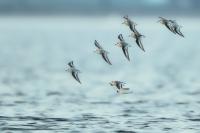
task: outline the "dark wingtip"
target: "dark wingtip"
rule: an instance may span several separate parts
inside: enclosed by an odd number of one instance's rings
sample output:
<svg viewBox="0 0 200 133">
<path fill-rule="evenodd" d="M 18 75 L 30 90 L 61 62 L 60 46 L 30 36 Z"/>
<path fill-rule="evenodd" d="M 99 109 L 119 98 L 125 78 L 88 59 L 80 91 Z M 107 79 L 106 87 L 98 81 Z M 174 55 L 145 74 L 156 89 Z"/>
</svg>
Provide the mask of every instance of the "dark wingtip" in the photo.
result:
<svg viewBox="0 0 200 133">
<path fill-rule="evenodd" d="M 113 65 L 112 64 L 109 59 L 109 63 L 108 61 L 109 65 Z"/>
<path fill-rule="evenodd" d="M 68 64 L 69 64 L 74 61 L 69 61 Z"/>
<path fill-rule="evenodd" d="M 123 38 L 122 34 L 119 34 L 118 37 L 118 39 L 122 41 L 123 39 Z"/>
<path fill-rule="evenodd" d="M 73 60 L 69 62 L 68 61 L 68 66 L 72 67 L 73 65 Z M 72 64 L 72 65 L 71 66 L 71 64 Z"/>
<path fill-rule="evenodd" d="M 182 34 L 180 35 L 184 38 L 186 37 Z"/>
<path fill-rule="evenodd" d="M 128 57 L 126 57 L 129 62 L 130 60 L 130 58 Z"/>
<path fill-rule="evenodd" d="M 105 61 L 110 65 L 111 65 L 113 64 L 109 61 Z"/>
<path fill-rule="evenodd" d="M 186 37 L 181 33 L 176 32 L 178 35 L 184 38 Z"/>
</svg>

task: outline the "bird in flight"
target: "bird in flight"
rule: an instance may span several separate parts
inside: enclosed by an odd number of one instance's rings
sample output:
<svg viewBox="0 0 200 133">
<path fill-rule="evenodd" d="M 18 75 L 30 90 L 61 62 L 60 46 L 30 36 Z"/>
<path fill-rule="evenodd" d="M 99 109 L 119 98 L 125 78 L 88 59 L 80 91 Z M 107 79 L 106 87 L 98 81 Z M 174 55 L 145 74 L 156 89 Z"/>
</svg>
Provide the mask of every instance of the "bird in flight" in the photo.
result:
<svg viewBox="0 0 200 133">
<path fill-rule="evenodd" d="M 158 17 L 161 19 L 157 22 L 159 22 L 164 25 L 166 25 L 164 26 L 172 32 L 172 33 L 177 34 L 183 37 L 185 36 L 183 34 L 180 30 L 180 28 L 183 26 L 178 25 L 176 21 L 174 20 L 169 20 L 162 17 Z"/>
<path fill-rule="evenodd" d="M 124 54 L 128 61 L 130 61 L 128 49 L 128 47 L 129 47 L 131 46 L 127 43 L 125 41 L 123 38 L 122 34 L 120 34 L 118 35 L 119 43 L 118 41 L 115 45 L 122 48 L 122 50 Z"/>
<path fill-rule="evenodd" d="M 139 33 L 135 27 L 135 25 L 132 30 L 132 32 L 130 36 L 128 37 L 133 37 L 135 39 L 136 43 L 141 50 L 145 52 L 144 45 L 143 47 L 142 40 L 141 41 L 142 37 L 146 37 L 145 36 Z"/>
<path fill-rule="evenodd" d="M 117 90 L 117 94 L 118 93 L 122 90 L 129 90 L 129 88 L 124 88 L 125 83 L 120 81 L 112 81 L 108 83 L 112 86 L 115 86 Z"/>
<path fill-rule="evenodd" d="M 75 80 L 79 82 L 81 85 L 81 82 L 78 76 L 78 73 L 80 73 L 80 70 L 76 69 L 73 63 L 73 61 L 70 61 L 68 64 L 69 68 L 64 71 L 66 71 L 70 73 L 71 73 L 71 74 Z"/>
<path fill-rule="evenodd" d="M 175 32 L 176 33 L 181 36 L 184 37 L 183 33 L 180 31 L 180 28 L 183 26 L 178 25 L 176 21 L 174 20 L 168 20 L 172 23 L 173 29 Z"/>
<path fill-rule="evenodd" d="M 100 54 L 105 61 L 110 65 L 112 65 L 112 64 L 109 59 L 108 56 L 108 52 L 105 50 L 103 48 L 97 41 L 96 39 L 94 43 L 94 44 L 97 48 L 95 51 L 95 53 Z"/>
<path fill-rule="evenodd" d="M 131 29 L 129 30 L 134 30 L 134 28 L 137 24 L 131 20 L 130 20 L 128 16 L 127 15 L 122 18 L 124 18 L 124 22 L 122 24 L 128 25 L 127 26 Z"/>
<path fill-rule="evenodd" d="M 169 20 L 162 17 L 159 17 L 160 20 L 157 21 L 160 22 L 162 24 L 169 30 L 173 33 L 176 34 L 174 30 L 173 29 L 172 24 Z"/>
</svg>

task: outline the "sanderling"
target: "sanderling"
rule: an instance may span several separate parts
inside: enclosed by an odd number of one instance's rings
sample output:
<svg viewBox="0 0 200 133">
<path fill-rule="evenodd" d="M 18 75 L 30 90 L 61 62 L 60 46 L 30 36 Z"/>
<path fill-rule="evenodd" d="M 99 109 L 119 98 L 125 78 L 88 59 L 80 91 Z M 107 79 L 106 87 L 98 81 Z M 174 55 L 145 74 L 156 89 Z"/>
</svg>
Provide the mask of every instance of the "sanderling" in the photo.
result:
<svg viewBox="0 0 200 133">
<path fill-rule="evenodd" d="M 97 41 L 96 39 L 94 43 L 97 48 L 97 50 L 95 50 L 96 53 L 101 55 L 104 60 L 109 64 L 112 65 L 108 57 L 108 52 L 103 49 L 101 45 L 97 42 Z"/>
<path fill-rule="evenodd" d="M 118 81 L 112 81 L 108 83 L 112 86 L 115 86 L 117 90 L 117 94 L 118 93 L 122 90 L 129 90 L 129 88 L 126 88 L 122 87 L 126 84 L 124 82 Z"/>
<path fill-rule="evenodd" d="M 176 33 L 173 28 L 173 25 L 169 20 L 162 17 L 158 17 L 161 19 L 157 22 L 159 22 L 164 25 L 165 25 L 165 27 L 173 33 L 176 34 Z"/>
<path fill-rule="evenodd" d="M 134 28 L 137 24 L 131 20 L 130 20 L 128 16 L 127 15 L 123 17 L 125 20 L 122 24 L 128 25 L 127 26 L 131 29 L 129 30 L 134 30 Z"/>
<path fill-rule="evenodd" d="M 176 21 L 174 20 L 168 20 L 172 23 L 173 29 L 175 32 L 176 33 L 181 36 L 184 37 L 183 33 L 180 31 L 180 28 L 183 26 L 178 25 Z"/>
<path fill-rule="evenodd" d="M 123 38 L 122 34 L 120 34 L 119 33 L 118 38 L 120 41 L 116 43 L 118 44 L 115 44 L 116 46 L 121 47 L 125 56 L 128 60 L 129 62 L 130 60 L 128 51 L 128 47 L 129 47 L 131 46 L 127 43 L 125 41 Z"/>
<path fill-rule="evenodd" d="M 131 37 L 133 37 L 135 39 L 136 43 L 140 49 L 144 51 L 145 53 L 145 50 L 141 40 L 142 37 L 146 37 L 138 32 L 134 33 L 136 32 L 132 32 L 130 36 Z"/>
<path fill-rule="evenodd" d="M 68 71 L 70 74 L 71 72 L 71 74 L 81 85 L 81 81 L 79 80 L 78 73 L 79 73 L 81 72 L 77 69 L 75 67 L 73 63 L 73 61 L 70 61 L 68 64 L 69 67 L 71 67 L 65 70 Z"/>
</svg>

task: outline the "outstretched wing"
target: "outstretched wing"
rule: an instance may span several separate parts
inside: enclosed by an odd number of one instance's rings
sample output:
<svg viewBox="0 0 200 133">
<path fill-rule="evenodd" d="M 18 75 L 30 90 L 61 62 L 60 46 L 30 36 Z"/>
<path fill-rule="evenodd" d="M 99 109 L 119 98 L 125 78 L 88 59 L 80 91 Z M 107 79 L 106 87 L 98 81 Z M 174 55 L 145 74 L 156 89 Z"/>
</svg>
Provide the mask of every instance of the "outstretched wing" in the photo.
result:
<svg viewBox="0 0 200 133">
<path fill-rule="evenodd" d="M 101 54 L 103 59 L 109 64 L 112 65 L 108 57 L 106 52 L 104 52 Z"/>
<path fill-rule="evenodd" d="M 68 64 L 69 66 L 73 68 L 74 66 L 73 61 L 70 61 Z"/>
<path fill-rule="evenodd" d="M 174 25 L 178 25 L 177 24 L 176 20 L 167 20 L 170 22 L 174 24 Z"/>
<path fill-rule="evenodd" d="M 127 46 L 123 46 L 125 47 L 122 47 L 123 52 L 125 56 L 128 60 L 129 62 L 130 60 L 128 51 L 128 47 Z"/>
<path fill-rule="evenodd" d="M 124 41 L 122 34 L 120 34 L 119 33 L 118 38 L 120 41 Z"/>
<path fill-rule="evenodd" d="M 94 43 L 97 48 L 102 49 L 103 49 L 101 45 L 97 42 L 97 41 L 96 39 Z"/>
<path fill-rule="evenodd" d="M 167 22 L 167 19 L 162 17 L 157 17 L 161 20 L 166 20 Z"/>
<path fill-rule="evenodd" d="M 118 83 L 117 81 L 116 86 L 119 91 L 122 87 L 122 84 L 119 82 Z"/>
<path fill-rule="evenodd" d="M 177 34 L 183 37 L 184 37 L 183 33 L 181 32 L 179 27 L 177 25 L 174 29 Z"/>
<path fill-rule="evenodd" d="M 138 33 L 138 32 L 135 27 L 135 25 L 131 24 L 129 26 L 130 30 L 134 32 L 134 33 Z"/>
<path fill-rule="evenodd" d="M 72 74 L 72 75 L 81 85 L 81 82 L 78 76 L 78 72 L 77 71 L 73 71 Z"/>
<path fill-rule="evenodd" d="M 136 37 L 136 43 L 140 49 L 142 49 L 145 53 L 145 50 L 141 41 L 141 38 L 140 37 Z"/>
<path fill-rule="evenodd" d="M 116 85 L 117 89 L 120 89 L 118 90 L 122 89 L 125 83 L 120 81 L 116 81 Z"/>
<path fill-rule="evenodd" d="M 163 21 L 164 24 L 167 29 L 176 34 L 173 27 L 173 22 L 174 24 L 173 20 L 169 20 L 162 17 L 158 17 L 161 19 L 158 21 Z"/>
<path fill-rule="evenodd" d="M 175 20 L 168 20 L 171 22 L 173 29 L 174 33 L 176 33 L 181 36 L 184 37 L 184 36 L 180 30 L 181 25 L 180 27 Z"/>
</svg>

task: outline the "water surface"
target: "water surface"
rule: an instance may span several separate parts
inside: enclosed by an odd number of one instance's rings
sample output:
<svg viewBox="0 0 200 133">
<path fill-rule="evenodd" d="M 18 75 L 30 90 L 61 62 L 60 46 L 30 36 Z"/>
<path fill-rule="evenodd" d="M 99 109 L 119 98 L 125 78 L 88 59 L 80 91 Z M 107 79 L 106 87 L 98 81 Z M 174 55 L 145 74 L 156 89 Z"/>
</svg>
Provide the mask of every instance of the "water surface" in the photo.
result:
<svg viewBox="0 0 200 133">
<path fill-rule="evenodd" d="M 0 118 L 0 131 L 8 133 L 60 133 L 71 132 L 75 133 L 82 132 L 92 133 L 109 132 L 123 133 L 127 132 L 134 133 L 198 133 L 200 130 L 200 83 L 199 72 L 200 64 L 199 60 L 200 54 L 199 36 L 200 32 L 199 19 L 192 18 L 176 18 L 179 23 L 183 26 L 183 32 L 187 38 L 182 38 L 171 33 L 164 27 L 156 22 L 158 17 L 149 17 L 145 18 L 133 17 L 138 24 L 138 28 L 146 37 L 143 41 L 146 52 L 142 52 L 136 45 L 133 39 L 127 37 L 130 33 L 128 28 L 121 24 L 123 20 L 119 16 L 113 17 L 108 17 L 99 18 L 57 17 L 42 18 L 34 17 L 1 17 L 0 20 Z M 129 51 L 131 62 L 128 62 L 123 55 L 122 51 L 113 45 L 118 41 L 117 37 L 121 32 L 124 37 L 132 46 Z M 73 59 L 75 64 L 81 71 L 80 78 L 83 84 L 81 85 L 72 78 L 69 74 L 64 71 L 66 64 Z M 96 38 L 108 52 L 113 65 L 109 66 L 99 56 L 94 53 L 95 47 L 93 43 Z M 112 80 L 120 80 L 126 82 L 126 86 L 131 88 L 132 93 L 123 95 L 117 94 L 115 90 L 107 83 Z"/>
</svg>

